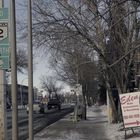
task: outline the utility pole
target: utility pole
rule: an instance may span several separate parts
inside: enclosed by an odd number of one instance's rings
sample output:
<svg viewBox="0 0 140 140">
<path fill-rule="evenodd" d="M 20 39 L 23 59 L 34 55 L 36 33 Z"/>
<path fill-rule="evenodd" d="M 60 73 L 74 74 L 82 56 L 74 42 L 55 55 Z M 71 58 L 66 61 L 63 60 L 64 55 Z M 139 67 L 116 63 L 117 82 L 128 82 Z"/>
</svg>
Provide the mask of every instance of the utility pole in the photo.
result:
<svg viewBox="0 0 140 140">
<path fill-rule="evenodd" d="M 6 104 L 6 95 L 5 86 L 6 84 L 5 73 L 6 75 L 5 70 L 1 69 L 0 69 L 0 140 L 7 140 L 7 120 L 6 109 L 7 111 Z M 3 0 L 0 0 L 0 8 L 3 8 L 4 7 L 4 3 Z"/>
<path fill-rule="evenodd" d="M 29 140 L 33 140 L 34 139 L 33 136 L 33 59 L 32 55 L 33 57 L 32 52 L 32 7 L 31 0 L 28 0 L 28 13 L 27 11 L 28 15 L 28 42 L 29 40 L 28 45 L 29 45 L 28 48 L 28 57 L 29 55 L 28 60 L 28 97 L 29 113 Z"/>
<path fill-rule="evenodd" d="M 10 39 L 11 55 L 11 78 L 12 86 L 11 84 L 12 102 L 12 140 L 18 140 L 18 117 L 17 100 L 17 60 L 16 56 L 17 58 L 16 49 L 16 21 L 15 4 L 15 0 L 10 0 L 10 5 L 9 3 L 10 7 Z"/>
</svg>

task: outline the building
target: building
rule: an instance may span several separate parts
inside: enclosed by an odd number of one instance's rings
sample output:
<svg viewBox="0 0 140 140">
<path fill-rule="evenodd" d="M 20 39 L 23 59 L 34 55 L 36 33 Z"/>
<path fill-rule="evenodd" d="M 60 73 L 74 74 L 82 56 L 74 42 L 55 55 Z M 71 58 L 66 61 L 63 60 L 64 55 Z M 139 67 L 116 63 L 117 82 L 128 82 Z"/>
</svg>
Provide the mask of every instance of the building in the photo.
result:
<svg viewBox="0 0 140 140">
<path fill-rule="evenodd" d="M 28 103 L 28 86 L 23 85 L 19 85 L 18 83 L 17 88 L 17 104 L 20 105 L 27 105 Z M 9 85 L 6 85 L 6 96 L 7 104 L 9 105 L 10 103 L 10 106 L 12 101 L 11 92 L 11 84 L 7 84 Z M 34 95 L 33 99 L 36 100 L 39 98 L 38 89 L 36 88 L 33 89 Z"/>
<path fill-rule="evenodd" d="M 28 86 L 22 85 L 17 85 L 17 104 L 20 105 L 24 105 L 28 104 Z M 8 104 L 10 103 L 10 105 L 12 100 L 11 93 L 11 84 L 8 84 L 6 87 L 6 96 Z"/>
</svg>

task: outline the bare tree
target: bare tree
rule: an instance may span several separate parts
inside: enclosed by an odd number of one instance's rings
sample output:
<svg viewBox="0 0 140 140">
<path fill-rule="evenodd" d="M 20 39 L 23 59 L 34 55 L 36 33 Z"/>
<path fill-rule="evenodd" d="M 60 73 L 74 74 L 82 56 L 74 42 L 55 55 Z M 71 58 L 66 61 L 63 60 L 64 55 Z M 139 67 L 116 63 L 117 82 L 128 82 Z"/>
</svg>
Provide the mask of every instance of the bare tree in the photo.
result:
<svg viewBox="0 0 140 140">
<path fill-rule="evenodd" d="M 53 92 L 54 93 L 57 95 L 59 94 L 59 91 L 60 93 L 63 88 L 63 86 L 62 85 L 58 85 L 58 84 L 55 79 L 51 76 L 42 76 L 40 80 L 41 80 L 41 85 L 43 90 L 44 89 L 50 96 Z"/>
<path fill-rule="evenodd" d="M 17 53 L 17 66 L 18 72 L 24 73 L 22 72 L 27 69 L 27 64 L 28 66 L 27 59 L 27 54 L 25 50 L 19 49 Z"/>
<path fill-rule="evenodd" d="M 139 46 L 139 1 L 115 0 L 84 0 L 70 1 L 66 0 L 44 1 L 46 0 L 39 1 L 35 0 L 33 10 L 34 8 L 34 28 L 33 26 L 34 34 L 34 42 L 37 48 L 46 48 L 47 52 L 49 48 L 57 53 L 63 52 L 63 54 L 71 54 L 71 50 L 78 47 L 73 45 L 74 40 L 80 40 L 82 45 L 86 47 L 91 51 L 95 51 L 98 55 L 99 59 L 101 59 L 102 64 L 101 64 L 106 82 L 106 86 L 109 92 L 109 95 L 114 114 L 114 121 L 118 120 L 117 115 L 113 101 L 111 87 L 112 89 L 112 80 L 114 81 L 114 85 L 117 87 L 119 94 L 127 91 L 128 79 L 128 75 L 132 64 L 134 59 L 135 51 Z"/>
<path fill-rule="evenodd" d="M 59 57 L 55 56 L 56 57 L 52 57 L 55 59 L 53 63 L 51 62 L 52 65 L 55 69 L 59 78 L 59 80 L 66 82 L 72 86 L 74 86 L 78 83 L 82 85 L 83 91 L 83 106 L 84 104 L 85 108 L 86 110 L 86 98 L 89 104 L 90 100 L 88 99 L 91 97 L 96 97 L 97 93 L 94 86 L 93 82 L 97 74 L 95 62 L 91 60 L 90 53 L 88 49 L 87 50 L 85 46 L 83 47 L 81 47 L 76 43 L 75 42 L 76 48 L 75 50 L 72 50 L 72 52 L 68 54 L 67 53 L 63 53 L 61 52 Z M 85 109 L 84 116 L 85 119 L 86 117 L 86 111 Z M 56 58 L 58 58 L 60 58 L 56 60 Z M 97 83 L 96 86 L 97 88 Z M 74 48 L 74 45 L 73 46 Z"/>
</svg>

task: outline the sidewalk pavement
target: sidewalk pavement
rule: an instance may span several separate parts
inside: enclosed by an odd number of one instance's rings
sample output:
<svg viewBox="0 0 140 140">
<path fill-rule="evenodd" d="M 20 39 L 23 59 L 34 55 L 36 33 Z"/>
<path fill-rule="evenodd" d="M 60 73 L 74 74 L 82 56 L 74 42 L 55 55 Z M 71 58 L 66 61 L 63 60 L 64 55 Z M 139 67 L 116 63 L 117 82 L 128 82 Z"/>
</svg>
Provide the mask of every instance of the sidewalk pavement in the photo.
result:
<svg viewBox="0 0 140 140">
<path fill-rule="evenodd" d="M 87 120 L 81 120 L 77 122 L 74 122 L 73 119 L 73 115 L 71 114 L 68 115 L 64 118 L 57 122 L 44 129 L 40 132 L 36 134 L 34 139 L 37 140 L 112 140 L 110 139 L 109 139 L 105 132 L 107 121 L 107 116 L 102 113 L 102 108 L 101 110 L 100 106 L 96 106 L 92 107 L 89 107 L 87 110 Z"/>
<path fill-rule="evenodd" d="M 66 116 L 62 119 L 55 123 L 47 127 L 40 132 L 35 135 L 34 140 L 124 140 L 124 131 L 119 131 L 120 127 L 123 124 L 110 124 L 108 123 L 107 114 L 107 110 L 106 106 L 93 106 L 87 108 L 87 120 L 81 120 L 77 122 L 74 122 L 73 119 L 72 114 L 70 114 Z M 136 137 L 129 138 L 128 140 L 140 140 L 140 137 L 136 136 Z M 140 135 L 140 129 L 137 129 L 137 131 Z M 131 134 L 133 132 L 129 131 L 131 132 L 127 132 L 127 134 Z"/>
</svg>

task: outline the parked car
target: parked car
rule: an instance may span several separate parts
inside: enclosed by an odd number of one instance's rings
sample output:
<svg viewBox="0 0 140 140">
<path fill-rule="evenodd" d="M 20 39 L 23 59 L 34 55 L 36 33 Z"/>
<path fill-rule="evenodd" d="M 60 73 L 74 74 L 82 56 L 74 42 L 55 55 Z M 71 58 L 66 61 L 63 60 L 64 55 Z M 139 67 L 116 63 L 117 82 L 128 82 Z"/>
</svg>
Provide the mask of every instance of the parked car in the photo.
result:
<svg viewBox="0 0 140 140">
<path fill-rule="evenodd" d="M 33 101 L 33 113 L 44 113 L 44 111 L 42 111 L 41 105 L 39 101 L 35 101 L 34 103 Z M 28 114 L 29 112 L 29 107 L 28 104 L 26 110 Z"/>
</svg>

